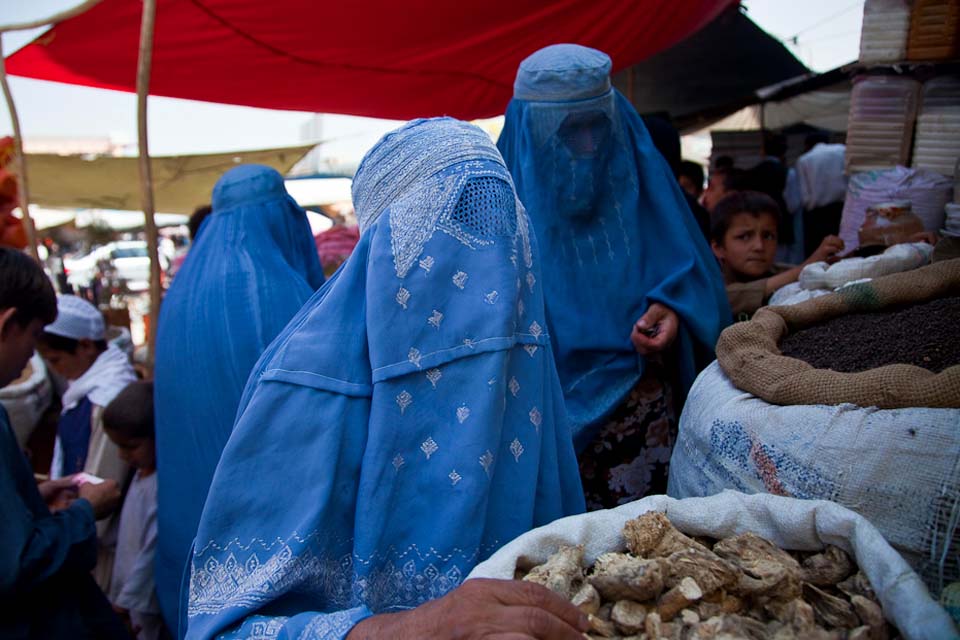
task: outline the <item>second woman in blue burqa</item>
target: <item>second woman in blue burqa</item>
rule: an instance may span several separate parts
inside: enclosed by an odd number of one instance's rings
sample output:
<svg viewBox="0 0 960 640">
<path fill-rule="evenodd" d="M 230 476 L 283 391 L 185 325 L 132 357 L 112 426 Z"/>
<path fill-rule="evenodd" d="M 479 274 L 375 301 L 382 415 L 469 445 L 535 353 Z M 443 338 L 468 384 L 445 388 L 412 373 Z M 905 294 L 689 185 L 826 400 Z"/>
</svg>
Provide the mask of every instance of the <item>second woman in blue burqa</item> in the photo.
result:
<svg viewBox="0 0 960 640">
<path fill-rule="evenodd" d="M 521 62 L 498 144 L 532 222 L 542 253 L 543 284 L 548 325 L 577 449 L 589 508 L 611 507 L 653 493 L 663 493 L 676 424 L 671 391 L 681 403 L 696 374 L 698 362 L 708 361 L 720 332 L 731 321 L 721 274 L 674 178 L 632 105 L 610 83 L 611 58 L 599 51 L 575 44 L 547 46 Z"/>
</svg>

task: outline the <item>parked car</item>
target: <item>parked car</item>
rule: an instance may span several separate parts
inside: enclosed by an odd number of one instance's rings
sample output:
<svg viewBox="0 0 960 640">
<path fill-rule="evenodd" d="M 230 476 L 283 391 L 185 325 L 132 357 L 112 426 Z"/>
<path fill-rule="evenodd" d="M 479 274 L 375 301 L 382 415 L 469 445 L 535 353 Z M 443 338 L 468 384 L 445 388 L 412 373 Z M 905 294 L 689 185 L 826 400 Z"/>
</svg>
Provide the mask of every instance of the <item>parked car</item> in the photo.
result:
<svg viewBox="0 0 960 640">
<path fill-rule="evenodd" d="M 149 288 L 150 264 L 147 243 L 141 240 L 112 242 L 96 248 L 89 253 L 78 258 L 66 258 L 64 262 L 68 283 L 75 287 L 88 287 L 98 272 L 112 272 L 112 277 L 131 291 L 141 291 Z M 170 265 L 165 256 L 160 255 L 160 267 L 164 272 Z"/>
</svg>

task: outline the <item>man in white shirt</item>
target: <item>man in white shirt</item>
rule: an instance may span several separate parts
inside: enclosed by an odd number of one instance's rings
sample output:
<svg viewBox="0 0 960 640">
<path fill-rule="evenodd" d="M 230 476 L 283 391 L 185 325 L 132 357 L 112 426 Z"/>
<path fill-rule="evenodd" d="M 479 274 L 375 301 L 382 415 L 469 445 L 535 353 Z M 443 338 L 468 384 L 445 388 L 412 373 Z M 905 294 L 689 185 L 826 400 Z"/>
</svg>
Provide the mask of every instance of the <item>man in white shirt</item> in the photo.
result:
<svg viewBox="0 0 960 640">
<path fill-rule="evenodd" d="M 807 137 L 806 144 L 808 150 L 796 162 L 795 168 L 797 173 L 804 215 L 804 247 L 806 255 L 810 255 L 826 236 L 838 233 L 847 184 L 844 168 L 845 144 L 829 144 L 827 134 L 815 133 Z"/>
</svg>

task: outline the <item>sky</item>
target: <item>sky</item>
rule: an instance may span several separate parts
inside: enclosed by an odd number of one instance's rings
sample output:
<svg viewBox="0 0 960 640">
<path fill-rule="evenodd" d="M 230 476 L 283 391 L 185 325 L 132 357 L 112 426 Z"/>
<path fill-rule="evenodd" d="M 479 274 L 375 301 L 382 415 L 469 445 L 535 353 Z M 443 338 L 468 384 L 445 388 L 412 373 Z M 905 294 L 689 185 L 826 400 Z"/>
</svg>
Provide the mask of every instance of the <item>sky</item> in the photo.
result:
<svg viewBox="0 0 960 640">
<path fill-rule="evenodd" d="M 303 138 L 302 128 L 313 118 L 310 113 L 267 110 L 158 97 L 151 97 L 148 106 L 150 151 L 153 156 L 288 146 L 319 140 Z M 130 144 L 133 152 L 136 141 L 136 97 L 132 94 L 12 77 L 9 82 L 19 114 L 24 137 L 93 137 L 110 136 L 117 142 Z M 863 0 L 744 0 L 748 15 L 761 27 L 785 43 L 798 59 L 815 71 L 825 71 L 857 59 Z M 347 161 L 356 161 L 381 134 L 396 126 L 395 122 L 344 116 L 324 117 L 322 138 L 334 140 L 330 147 Z M 49 15 L 78 4 L 78 0 L 0 0 L 0 24 L 16 23 Z M 7 56 L 41 32 L 31 31 L 3 34 L 3 50 Z M 0 105 L 0 135 L 11 134 L 12 128 L 5 105 Z"/>
</svg>

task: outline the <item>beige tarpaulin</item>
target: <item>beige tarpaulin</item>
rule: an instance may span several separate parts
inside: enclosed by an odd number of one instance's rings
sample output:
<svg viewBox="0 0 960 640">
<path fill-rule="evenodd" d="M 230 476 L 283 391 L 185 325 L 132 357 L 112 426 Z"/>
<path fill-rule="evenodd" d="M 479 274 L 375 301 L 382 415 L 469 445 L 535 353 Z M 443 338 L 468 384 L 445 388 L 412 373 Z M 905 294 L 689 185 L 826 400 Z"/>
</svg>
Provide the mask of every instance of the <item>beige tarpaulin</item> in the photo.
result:
<svg viewBox="0 0 960 640">
<path fill-rule="evenodd" d="M 89 159 L 85 156 L 63 156 L 52 154 L 28 154 L 28 175 L 31 187 L 31 202 L 46 207 L 142 210 L 137 157 L 100 157 Z M 151 158 L 156 211 L 190 214 L 197 206 L 210 202 L 212 188 L 223 173 L 238 164 L 256 163 L 270 166 L 284 174 L 315 145 L 212 154 L 159 157 Z"/>
</svg>

